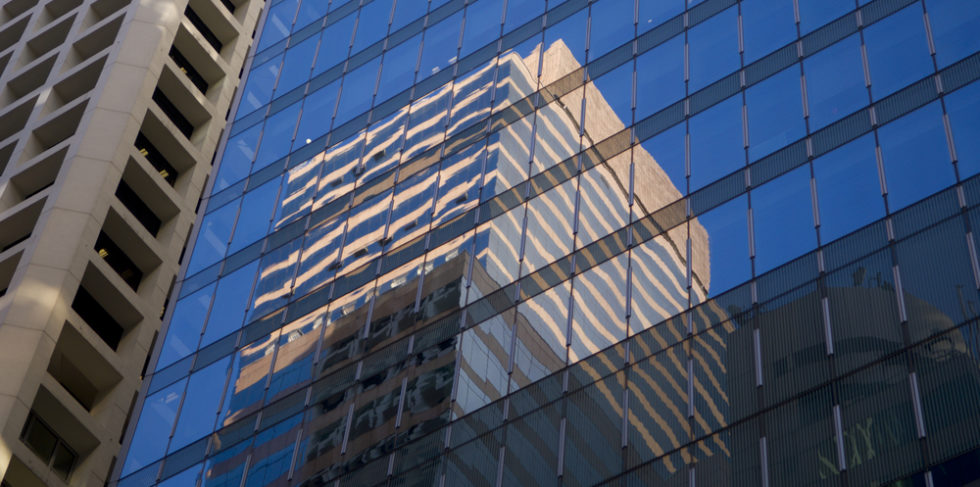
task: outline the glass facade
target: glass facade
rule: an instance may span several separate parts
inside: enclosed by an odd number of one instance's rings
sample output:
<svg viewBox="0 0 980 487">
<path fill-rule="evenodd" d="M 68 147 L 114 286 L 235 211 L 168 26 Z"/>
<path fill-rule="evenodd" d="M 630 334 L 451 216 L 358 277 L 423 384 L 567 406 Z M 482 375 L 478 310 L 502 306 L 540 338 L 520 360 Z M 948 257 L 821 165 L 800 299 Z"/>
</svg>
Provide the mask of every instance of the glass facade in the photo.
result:
<svg viewBox="0 0 980 487">
<path fill-rule="evenodd" d="M 468 0 L 272 0 L 269 5 L 191 250 L 134 417 L 118 486 L 605 485 L 961 485 L 980 479 L 980 301 L 975 226 L 980 219 L 980 4 L 971 0 Z"/>
</svg>

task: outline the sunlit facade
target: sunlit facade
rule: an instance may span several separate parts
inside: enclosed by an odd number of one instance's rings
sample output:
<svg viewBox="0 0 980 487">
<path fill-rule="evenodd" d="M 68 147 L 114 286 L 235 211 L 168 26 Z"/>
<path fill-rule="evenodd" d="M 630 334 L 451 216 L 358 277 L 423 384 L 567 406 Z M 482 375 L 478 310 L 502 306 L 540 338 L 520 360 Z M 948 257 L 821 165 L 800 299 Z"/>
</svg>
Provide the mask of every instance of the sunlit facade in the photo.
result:
<svg viewBox="0 0 980 487">
<path fill-rule="evenodd" d="M 980 448 L 977 316 L 979 275 L 972 224 L 980 196 L 980 149 L 972 142 L 980 124 L 980 42 L 968 34 L 980 24 L 980 5 L 953 0 L 843 2 L 731 0 L 648 2 L 642 0 L 544 1 L 285 0 L 268 4 L 196 230 L 117 468 L 118 486 L 577 485 L 959 485 L 980 478 L 970 457 Z"/>
</svg>

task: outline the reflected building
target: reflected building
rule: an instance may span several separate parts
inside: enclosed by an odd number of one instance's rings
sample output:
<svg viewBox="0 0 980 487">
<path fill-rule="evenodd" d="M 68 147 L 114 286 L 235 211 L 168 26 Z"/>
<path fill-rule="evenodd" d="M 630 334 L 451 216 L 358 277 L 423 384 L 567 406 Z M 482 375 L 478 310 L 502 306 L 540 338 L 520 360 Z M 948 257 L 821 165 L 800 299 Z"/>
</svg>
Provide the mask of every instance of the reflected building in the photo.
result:
<svg viewBox="0 0 980 487">
<path fill-rule="evenodd" d="M 958 28 L 980 22 L 980 9 L 959 1 L 871 2 L 861 6 L 710 0 L 686 6 L 631 0 L 516 2 L 485 0 L 410 2 L 402 0 L 283 0 L 268 6 L 171 306 L 111 486 L 610 485 L 959 485 L 980 478 L 970 463 L 980 447 L 977 314 L 980 274 L 973 230 L 980 186 L 962 135 L 980 125 L 966 107 L 980 106 L 978 55 L 956 43 Z M 907 33 L 930 62 L 906 62 L 920 53 L 895 39 Z"/>
</svg>

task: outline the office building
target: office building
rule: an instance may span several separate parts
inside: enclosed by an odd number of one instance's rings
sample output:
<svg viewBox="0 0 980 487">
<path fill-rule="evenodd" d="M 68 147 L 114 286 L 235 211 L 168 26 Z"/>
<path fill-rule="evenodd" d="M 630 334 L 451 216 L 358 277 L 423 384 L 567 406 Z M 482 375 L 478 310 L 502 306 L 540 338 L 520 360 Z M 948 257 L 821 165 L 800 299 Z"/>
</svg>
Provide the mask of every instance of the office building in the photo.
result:
<svg viewBox="0 0 980 487">
<path fill-rule="evenodd" d="M 980 25 L 980 6 L 957 0 L 647 2 L 634 0 L 520 2 L 499 0 L 280 0 L 267 4 L 179 278 L 111 486 L 576 485 L 962 485 L 979 480 L 977 313 L 980 278 L 973 227 L 980 213 L 980 148 L 973 142 L 980 127 L 980 40 L 969 34 Z"/>
<path fill-rule="evenodd" d="M 0 5 L 0 434 L 0 482 L 4 486 L 102 486 L 108 481 L 168 297 L 179 269 L 179 259 L 194 222 L 196 206 L 209 176 L 213 157 L 263 5 L 257 1 L 8 0 Z"/>
</svg>

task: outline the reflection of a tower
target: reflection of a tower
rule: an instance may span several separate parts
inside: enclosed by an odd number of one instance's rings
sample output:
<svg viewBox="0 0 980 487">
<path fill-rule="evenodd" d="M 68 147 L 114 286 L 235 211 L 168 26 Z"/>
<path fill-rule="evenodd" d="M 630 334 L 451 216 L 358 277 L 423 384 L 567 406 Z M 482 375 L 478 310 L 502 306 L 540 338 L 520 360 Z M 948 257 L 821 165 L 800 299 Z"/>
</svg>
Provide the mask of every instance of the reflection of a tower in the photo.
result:
<svg viewBox="0 0 980 487">
<path fill-rule="evenodd" d="M 557 235 L 577 238 L 579 247 L 617 230 L 629 217 L 628 195 L 632 164 L 635 198 L 632 219 L 639 219 L 682 196 L 650 154 L 639 147 L 608 160 L 581 176 L 556 185 L 540 196 L 495 217 L 472 233 L 428 252 L 426 257 L 392 265 L 377 284 L 350 290 L 333 290 L 331 305 L 284 326 L 281 333 L 243 349 L 228 425 L 260 408 L 263 397 L 286 397 L 306 379 L 320 379 L 307 402 L 313 406 L 275 429 L 253 461 L 268 461 L 263 485 L 284 485 L 287 472 L 276 452 L 290 452 L 297 437 L 301 441 L 292 481 L 315 486 L 367 463 L 446 424 L 683 311 L 691 301 L 704 302 L 710 285 L 707 234 L 698 222 L 677 228 L 576 278 L 574 317 L 566 316 L 571 298 L 567 282 L 454 336 L 462 308 L 572 251 Z M 354 274 L 380 252 L 425 242 L 426 232 L 578 153 L 581 138 L 599 141 L 625 128 L 593 82 L 494 133 L 490 138 L 441 161 L 434 159 L 390 189 L 361 191 L 346 219 L 337 198 L 397 164 L 399 147 L 404 161 L 441 141 L 444 124 L 453 130 L 501 105 L 522 99 L 534 92 L 540 58 L 544 85 L 580 65 L 560 40 L 542 54 L 536 49 L 526 59 L 513 52 L 417 101 L 400 112 L 291 170 L 277 217 L 281 226 L 304 210 L 336 213 L 310 235 L 302 258 L 296 248 L 275 252 L 281 266 L 263 266 L 252 316 L 261 316 L 264 304 L 273 310 L 289 291 L 288 281 L 273 275 L 296 266 L 293 295 L 305 295 L 333 277 Z M 649 397 L 640 397 L 628 420 L 641 424 L 647 448 L 656 453 L 677 448 L 688 430 L 685 356 L 675 356 L 663 367 L 638 378 L 649 385 Z M 725 380 L 725 351 L 720 340 L 702 358 L 714 381 Z M 244 451 L 215 458 L 207 477 L 217 480 L 241 461 Z M 693 392 L 713 410 L 727 410 L 728 397 L 711 385 Z M 650 402 L 670 403 L 677 417 L 650 416 Z M 605 393 L 597 410 L 620 410 L 621 397 Z M 380 356 L 352 365 L 352 355 L 384 349 Z M 633 282 L 628 330 L 624 320 L 628 279 Z M 661 333 L 682 336 L 687 331 L 666 322 Z M 583 96 L 588 109 L 583 131 L 579 103 Z M 557 445 L 527 439 L 535 447 L 557 449 Z M 400 128 L 411 120 L 399 146 Z M 442 445 L 424 444 L 416 448 L 439 449 Z M 596 417 L 597 429 L 607 418 Z"/>
</svg>

